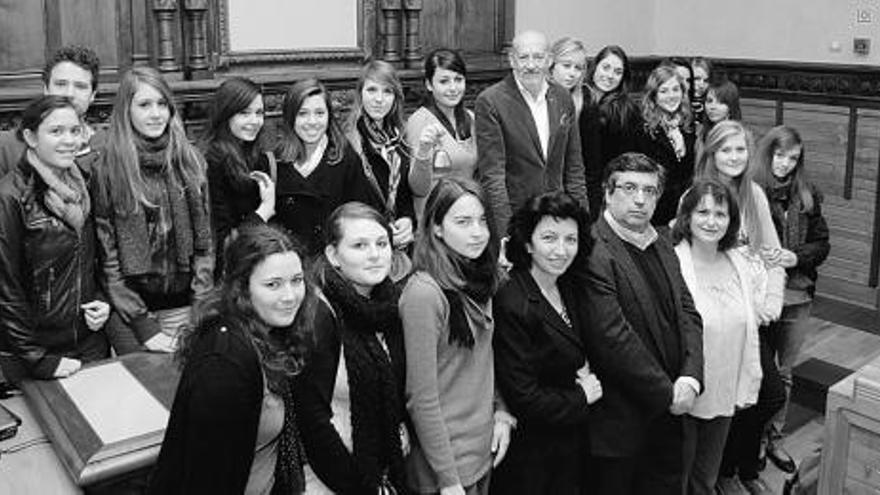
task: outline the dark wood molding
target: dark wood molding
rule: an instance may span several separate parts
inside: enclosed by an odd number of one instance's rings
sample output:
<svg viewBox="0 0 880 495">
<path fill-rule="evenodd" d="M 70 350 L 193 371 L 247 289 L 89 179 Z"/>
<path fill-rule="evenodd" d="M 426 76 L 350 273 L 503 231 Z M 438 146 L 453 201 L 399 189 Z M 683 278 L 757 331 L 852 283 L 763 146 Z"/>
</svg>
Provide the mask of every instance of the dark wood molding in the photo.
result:
<svg viewBox="0 0 880 495">
<path fill-rule="evenodd" d="M 217 69 L 229 72 L 236 72 L 236 66 L 248 67 L 253 66 L 261 66 L 265 69 L 273 66 L 298 65 L 317 63 L 344 64 L 360 64 L 374 51 L 376 15 L 375 0 L 357 0 L 357 46 L 345 48 L 323 48 L 303 50 L 271 50 L 235 51 L 231 50 L 229 26 L 229 0 L 215 0 L 212 31 L 216 34 L 213 43 L 215 48 L 213 52 L 214 64 Z M 246 68 L 244 72 L 251 70 Z"/>
</svg>

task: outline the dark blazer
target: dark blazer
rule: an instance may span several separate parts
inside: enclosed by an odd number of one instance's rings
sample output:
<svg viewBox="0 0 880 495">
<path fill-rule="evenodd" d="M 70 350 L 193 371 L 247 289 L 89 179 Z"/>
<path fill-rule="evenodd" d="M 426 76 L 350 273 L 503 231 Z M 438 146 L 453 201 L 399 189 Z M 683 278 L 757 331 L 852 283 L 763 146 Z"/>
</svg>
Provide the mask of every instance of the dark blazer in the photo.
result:
<svg viewBox="0 0 880 495">
<path fill-rule="evenodd" d="M 653 159 L 665 169 L 666 177 L 662 194 L 658 201 L 652 220 L 653 225 L 667 226 L 676 214 L 680 197 L 690 187 L 694 177 L 696 136 L 693 130 L 691 131 L 682 130 L 686 153 L 680 160 L 676 155 L 673 147 L 663 130 L 659 130 L 652 136 L 646 129 L 637 135 L 637 150 Z"/>
<path fill-rule="evenodd" d="M 549 473 L 561 474 L 558 466 L 579 456 L 579 442 L 589 413 L 585 393 L 575 381 L 577 370 L 585 364 L 586 354 L 579 331 L 584 322 L 575 309 L 579 303 L 575 287 L 560 280 L 559 289 L 572 321 L 570 328 L 545 298 L 528 270 L 513 270 L 511 277 L 495 296 L 493 303 L 495 324 L 494 340 L 496 381 L 507 406 L 518 421 L 507 455 L 492 477 L 492 485 L 505 485 L 498 493 L 544 493 L 553 481 L 546 478 Z M 571 462 L 570 483 L 578 484 L 580 461 Z M 543 481 L 540 486 L 528 486 L 530 479 L 536 482 Z"/>
<path fill-rule="evenodd" d="M 647 283 L 621 240 L 612 230 L 604 218 L 600 217 L 593 227 L 595 243 L 584 271 L 578 273 L 585 306 L 591 320 L 583 334 L 592 369 L 603 383 L 603 398 L 591 408 L 590 427 L 591 450 L 594 455 L 609 457 L 626 457 L 638 454 L 645 437 L 651 433 L 650 422 L 667 412 L 673 397 L 673 383 L 680 376 L 692 377 L 703 383 L 702 322 L 683 279 L 671 244 L 662 236 L 654 243 L 673 289 L 673 295 L 680 347 L 678 368 L 671 366 L 663 347 L 664 333 L 673 329 L 658 328 L 654 302 Z"/>
<path fill-rule="evenodd" d="M 476 175 L 483 187 L 488 199 L 493 220 L 498 233 L 504 236 L 511 213 L 531 196 L 539 193 L 563 190 L 587 207 L 586 190 L 580 140 L 574 104 L 567 91 L 554 83 L 549 83 L 547 98 L 550 131 L 547 159 L 543 156 L 536 127 L 529 108 L 518 88 L 511 73 L 506 78 L 483 91 L 476 100 L 475 120 L 478 155 Z"/>
</svg>

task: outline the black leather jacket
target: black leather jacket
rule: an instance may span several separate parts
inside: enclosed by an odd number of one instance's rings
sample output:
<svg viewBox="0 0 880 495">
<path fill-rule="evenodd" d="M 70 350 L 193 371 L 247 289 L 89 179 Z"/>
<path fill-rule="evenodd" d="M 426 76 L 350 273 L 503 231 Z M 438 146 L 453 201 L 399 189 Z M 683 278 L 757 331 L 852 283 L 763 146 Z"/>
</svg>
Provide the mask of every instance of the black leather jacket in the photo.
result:
<svg viewBox="0 0 880 495">
<path fill-rule="evenodd" d="M 10 352 L 22 358 L 36 378 L 50 378 L 62 356 L 76 348 L 78 343 L 89 334 L 80 305 L 103 297 L 99 296 L 96 278 L 96 237 L 93 216 L 89 216 L 80 234 L 49 212 L 43 202 L 43 195 L 48 187 L 23 157 L 16 167 L 0 181 L 0 351 Z M 83 170 L 84 178 L 89 179 L 88 170 Z"/>
</svg>

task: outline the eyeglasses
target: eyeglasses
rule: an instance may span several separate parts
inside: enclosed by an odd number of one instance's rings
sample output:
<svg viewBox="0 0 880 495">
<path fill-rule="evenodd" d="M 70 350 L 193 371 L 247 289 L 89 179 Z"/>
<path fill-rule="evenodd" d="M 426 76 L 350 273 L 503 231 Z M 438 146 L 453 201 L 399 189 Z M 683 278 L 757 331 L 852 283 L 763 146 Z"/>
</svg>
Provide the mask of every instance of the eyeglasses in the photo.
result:
<svg viewBox="0 0 880 495">
<path fill-rule="evenodd" d="M 659 188 L 650 185 L 646 186 L 641 186 L 628 182 L 623 184 L 615 184 L 614 189 L 620 189 L 626 196 L 630 197 L 634 196 L 639 192 L 643 193 L 647 197 L 653 199 L 657 198 L 660 194 Z"/>
</svg>

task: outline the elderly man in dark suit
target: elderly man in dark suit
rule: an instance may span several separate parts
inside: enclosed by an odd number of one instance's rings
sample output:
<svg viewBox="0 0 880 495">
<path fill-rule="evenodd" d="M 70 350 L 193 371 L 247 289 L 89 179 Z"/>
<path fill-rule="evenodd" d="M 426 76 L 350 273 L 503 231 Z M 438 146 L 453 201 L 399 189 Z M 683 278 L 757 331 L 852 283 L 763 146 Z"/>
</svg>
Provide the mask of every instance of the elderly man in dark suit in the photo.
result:
<svg viewBox="0 0 880 495">
<path fill-rule="evenodd" d="M 497 232 L 504 237 L 511 213 L 529 197 L 539 193 L 563 190 L 587 207 L 586 188 L 579 133 L 573 101 L 568 91 L 547 79 L 550 57 L 548 41 L 543 34 L 533 31 L 525 31 L 514 38 L 509 56 L 512 73 L 502 80 L 483 91 L 476 100 L 475 124 L 478 153 L 477 175 L 488 197 L 491 215 Z"/>
<path fill-rule="evenodd" d="M 591 324 L 586 327 L 584 338 L 591 367 L 603 383 L 604 397 L 590 412 L 590 442 L 594 471 L 589 481 L 595 493 L 619 495 L 634 494 L 682 494 L 685 486 L 685 458 L 693 449 L 693 426 L 684 414 L 689 411 L 701 390 L 703 373 L 702 322 L 683 279 L 671 243 L 658 235 L 650 223 L 663 183 L 662 168 L 642 153 L 624 153 L 607 165 L 604 182 L 605 210 L 593 227 L 595 244 L 580 280 Z"/>
</svg>

